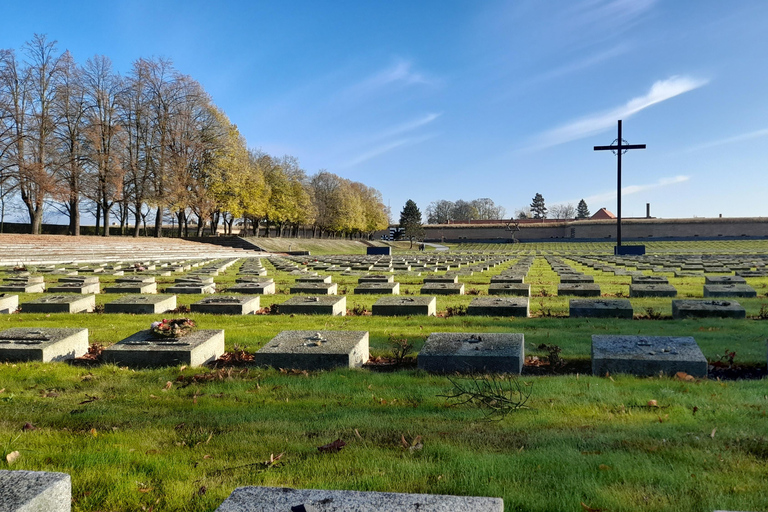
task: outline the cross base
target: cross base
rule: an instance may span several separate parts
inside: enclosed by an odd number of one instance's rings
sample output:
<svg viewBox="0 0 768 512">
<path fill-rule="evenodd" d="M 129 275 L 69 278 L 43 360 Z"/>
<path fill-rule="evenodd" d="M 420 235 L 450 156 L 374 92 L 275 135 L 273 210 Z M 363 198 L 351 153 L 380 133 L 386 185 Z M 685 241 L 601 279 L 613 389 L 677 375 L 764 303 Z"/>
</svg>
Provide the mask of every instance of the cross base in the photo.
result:
<svg viewBox="0 0 768 512">
<path fill-rule="evenodd" d="M 646 252 L 644 245 L 624 245 L 620 246 L 614 246 L 614 255 L 644 255 Z"/>
</svg>

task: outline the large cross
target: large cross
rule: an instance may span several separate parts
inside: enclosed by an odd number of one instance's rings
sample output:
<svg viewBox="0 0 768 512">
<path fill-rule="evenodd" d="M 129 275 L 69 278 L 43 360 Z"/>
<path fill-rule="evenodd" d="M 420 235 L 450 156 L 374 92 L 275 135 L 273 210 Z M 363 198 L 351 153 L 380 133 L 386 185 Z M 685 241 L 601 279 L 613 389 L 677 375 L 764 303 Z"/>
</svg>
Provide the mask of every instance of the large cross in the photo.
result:
<svg viewBox="0 0 768 512">
<path fill-rule="evenodd" d="M 594 146 L 594 151 L 611 150 L 617 155 L 617 247 L 621 247 L 621 166 L 622 154 L 628 150 L 633 149 L 646 149 L 646 144 L 635 144 L 631 145 L 622 139 L 622 120 L 618 120 L 618 137 L 611 146 Z"/>
</svg>

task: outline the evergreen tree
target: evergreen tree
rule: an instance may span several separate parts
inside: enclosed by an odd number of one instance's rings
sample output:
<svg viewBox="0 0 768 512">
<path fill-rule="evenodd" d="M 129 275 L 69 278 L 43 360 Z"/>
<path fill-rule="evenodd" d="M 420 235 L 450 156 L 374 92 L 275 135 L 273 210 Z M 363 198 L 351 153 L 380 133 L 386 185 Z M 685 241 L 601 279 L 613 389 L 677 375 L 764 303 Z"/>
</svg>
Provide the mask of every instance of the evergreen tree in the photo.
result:
<svg viewBox="0 0 768 512">
<path fill-rule="evenodd" d="M 530 206 L 530 209 L 534 219 L 545 219 L 547 215 L 547 209 L 545 205 L 545 201 L 543 197 L 540 193 L 536 193 Z"/>
<path fill-rule="evenodd" d="M 591 215 L 589 209 L 584 199 L 581 199 L 577 207 L 577 214 L 576 219 L 588 219 Z"/>
<path fill-rule="evenodd" d="M 409 199 L 406 203 L 400 215 L 400 219 L 399 226 L 402 231 L 402 236 L 408 237 L 410 241 L 410 248 L 413 247 L 413 238 L 423 236 L 424 232 L 422 225 L 422 215 L 415 202 Z"/>
</svg>

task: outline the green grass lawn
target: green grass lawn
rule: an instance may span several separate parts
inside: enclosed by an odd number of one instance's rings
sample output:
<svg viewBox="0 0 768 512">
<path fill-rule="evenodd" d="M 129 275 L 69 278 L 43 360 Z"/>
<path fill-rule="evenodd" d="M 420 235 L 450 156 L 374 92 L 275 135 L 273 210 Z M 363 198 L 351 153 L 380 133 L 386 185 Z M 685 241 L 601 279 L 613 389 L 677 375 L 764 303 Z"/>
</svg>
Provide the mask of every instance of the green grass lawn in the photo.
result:
<svg viewBox="0 0 768 512">
<path fill-rule="evenodd" d="M 751 318 L 744 320 L 671 320 L 670 299 L 631 299 L 638 318 L 633 320 L 567 319 L 567 297 L 557 297 L 553 272 L 539 256 L 530 273 L 532 318 L 450 316 L 405 318 L 254 315 L 239 317 L 192 315 L 201 329 L 226 329 L 226 348 L 256 351 L 277 333 L 291 329 L 369 330 L 372 356 L 388 356 L 392 339 L 407 338 L 417 352 L 430 332 L 519 332 L 525 335 L 527 355 L 545 356 L 538 344 L 557 344 L 569 365 L 562 374 L 536 375 L 526 371 L 519 380 L 530 393 L 529 407 L 492 422 L 475 406 L 456 406 L 442 396 L 453 391 L 449 378 L 412 369 L 383 372 L 362 369 L 302 373 L 252 367 L 131 370 L 110 365 L 91 367 L 36 363 L 0 364 L 0 469 L 62 471 L 72 475 L 74 511 L 213 511 L 236 486 L 253 485 L 449 494 L 503 497 L 506 510 L 584 510 L 583 506 L 610 511 L 649 510 L 768 510 L 765 483 L 768 479 L 768 388 L 765 380 L 680 380 L 668 377 L 638 378 L 629 376 L 593 377 L 580 372 L 588 365 L 591 334 L 693 335 L 707 358 L 717 360 L 726 350 L 735 351 L 737 364 L 765 367 L 768 322 L 757 318 L 766 299 L 767 278 L 748 279 L 758 291 L 758 299 L 739 299 Z M 32 314 L 0 315 L 0 327 L 88 327 L 91 343 L 111 344 L 168 315 Z M 627 296 L 629 279 L 582 268 L 600 283 L 604 297 Z M 369 309 L 378 296 L 353 296 L 355 277 L 333 276 L 347 295 L 347 308 Z M 260 298 L 262 306 L 284 302 L 293 277 L 268 265 L 280 293 Z M 460 278 L 467 288 L 485 295 L 490 278 L 513 262 L 484 273 Z M 701 297 L 703 278 L 670 278 L 682 297 Z M 564 251 L 563 244 L 546 244 L 534 249 L 518 244 L 503 249 L 516 256 L 529 252 Z M 718 242 L 720 251 L 765 252 L 765 244 Z M 466 306 L 475 296 L 438 297 L 438 311 Z M 405 294 L 419 294 L 421 277 L 398 279 Z M 238 263 L 215 279 L 220 290 L 234 283 Z M 347 444 L 339 453 L 322 453 L 317 448 L 340 438 Z M 659 248 L 659 252 L 691 252 L 688 242 Z M 188 305 L 203 296 L 178 295 L 179 304 Z M 661 320 L 640 319 L 651 309 L 662 313 Z M 21 456 L 9 466 L 4 456 L 17 450 Z M 158 278 L 161 291 L 174 278 Z M 423 449 L 408 448 L 420 435 Z M 100 294 L 98 305 L 116 297 Z M 571 254 L 586 250 L 576 243 Z M 36 428 L 21 430 L 27 422 Z"/>
</svg>

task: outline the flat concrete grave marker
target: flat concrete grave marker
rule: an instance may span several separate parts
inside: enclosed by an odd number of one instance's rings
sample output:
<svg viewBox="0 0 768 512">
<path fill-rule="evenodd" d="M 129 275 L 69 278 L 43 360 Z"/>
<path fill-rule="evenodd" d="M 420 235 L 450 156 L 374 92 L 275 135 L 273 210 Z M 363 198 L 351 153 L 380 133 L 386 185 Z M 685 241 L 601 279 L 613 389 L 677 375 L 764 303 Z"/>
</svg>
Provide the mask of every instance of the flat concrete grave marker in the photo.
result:
<svg viewBox="0 0 768 512">
<path fill-rule="evenodd" d="M 430 316 L 436 316 L 436 296 L 428 297 L 382 297 L 373 304 L 372 309 L 372 315 L 377 316 L 408 316 L 412 315 L 417 316 L 423 315 Z"/>
<path fill-rule="evenodd" d="M 677 291 L 674 286 L 667 284 L 654 284 L 630 284 L 629 296 L 638 298 L 645 297 L 677 297 Z"/>
<path fill-rule="evenodd" d="M 260 296 L 245 297 L 225 296 L 216 296 L 214 297 L 206 298 L 191 305 L 191 311 L 197 313 L 236 315 L 245 315 L 255 313 L 260 307 Z"/>
<path fill-rule="evenodd" d="M 592 283 L 562 283 L 558 285 L 557 291 L 558 296 L 566 295 L 583 296 L 600 296 L 600 285 Z"/>
<path fill-rule="evenodd" d="M 703 286 L 703 297 L 756 297 L 757 295 L 756 291 L 752 286 L 745 284 L 712 284 Z"/>
<path fill-rule="evenodd" d="M 142 283 L 138 282 L 136 283 L 122 282 L 105 286 L 104 293 L 121 293 L 144 294 L 152 294 L 157 293 L 157 283 L 153 282 L 149 283 Z"/>
<path fill-rule="evenodd" d="M 646 275 L 641 276 L 633 276 L 630 284 L 668 284 L 668 278 L 664 276 L 660 276 L 652 275 L 650 276 Z"/>
<path fill-rule="evenodd" d="M 367 283 L 390 283 L 394 282 L 394 275 L 366 275 L 358 277 L 358 284 Z"/>
<path fill-rule="evenodd" d="M 277 306 L 279 314 L 313 314 L 339 316 L 346 316 L 346 296 L 302 296 L 300 297 L 294 297 Z"/>
<path fill-rule="evenodd" d="M 463 373 L 480 372 L 507 373 L 520 374 L 524 363 L 524 335 L 519 333 L 431 333 L 417 357 L 419 368 L 430 372 L 441 373 L 459 372 Z"/>
<path fill-rule="evenodd" d="M 440 495 L 332 490 L 298 489 L 270 487 L 242 487 L 234 490 L 230 496 L 217 508 L 215 512 L 288 512 L 292 511 L 321 512 L 459 512 L 503 512 L 504 506 L 502 498 Z"/>
<path fill-rule="evenodd" d="M 394 282 L 387 282 L 381 281 L 379 282 L 370 282 L 358 283 L 354 290 L 354 294 L 376 294 L 399 295 L 400 291 L 400 283 Z"/>
<path fill-rule="evenodd" d="M 490 282 L 491 284 L 502 283 L 523 283 L 525 276 L 523 275 L 499 275 L 491 277 Z"/>
<path fill-rule="evenodd" d="M 432 283 L 458 283 L 458 275 L 445 275 L 443 276 L 428 276 L 423 278 L 423 284 Z"/>
<path fill-rule="evenodd" d="M 564 274 L 559 277 L 560 283 L 594 283 L 594 277 L 590 275 L 572 274 Z"/>
<path fill-rule="evenodd" d="M 166 293 L 180 294 L 202 294 L 215 293 L 215 284 L 210 284 L 190 282 L 186 282 L 184 283 L 176 283 L 164 289 Z"/>
<path fill-rule="evenodd" d="M 306 276 L 300 277 L 295 280 L 296 283 L 332 283 L 332 276 L 328 275 L 317 275 L 315 276 Z"/>
<path fill-rule="evenodd" d="M 0 470 L 0 511 L 5 512 L 70 512 L 72 499 L 71 494 L 71 479 L 69 475 L 64 473 L 29 471 L 14 471 Z"/>
<path fill-rule="evenodd" d="M 164 338 L 158 337 L 149 329 L 138 332 L 103 350 L 102 355 L 102 360 L 109 363 L 136 368 L 186 365 L 191 366 L 200 366 L 215 360 L 224 353 L 224 330 L 201 330 L 193 331 L 179 338 Z"/>
<path fill-rule="evenodd" d="M 10 314 L 15 312 L 18 307 L 19 301 L 18 295 L 0 294 L 0 314 Z"/>
<path fill-rule="evenodd" d="M 325 370 L 340 367 L 360 367 L 369 360 L 369 333 L 365 331 L 283 331 L 254 354 L 254 363 L 273 367 L 309 370 Z"/>
<path fill-rule="evenodd" d="M 705 285 L 718 284 L 746 284 L 746 279 L 741 276 L 737 276 L 709 276 L 705 277 Z"/>
<path fill-rule="evenodd" d="M 641 376 L 651 376 L 663 373 L 670 376 L 682 371 L 693 376 L 702 378 L 707 376 L 708 363 L 693 337 L 655 336 L 613 335 L 593 335 L 591 351 L 592 357 L 592 375 L 603 375 L 607 373 L 623 373 Z"/>
<path fill-rule="evenodd" d="M 198 276 L 185 276 L 185 277 L 174 278 L 174 283 L 184 284 L 203 285 L 209 285 L 214 284 L 214 277 Z"/>
<path fill-rule="evenodd" d="M 251 276 L 244 276 L 236 278 L 235 282 L 240 284 L 245 283 L 274 283 L 274 279 L 269 277 Z"/>
<path fill-rule="evenodd" d="M 524 283 L 515 283 L 511 282 L 507 283 L 501 282 L 493 282 L 489 284 L 488 291 L 488 295 L 509 295 L 526 297 L 530 297 L 530 284 Z"/>
<path fill-rule="evenodd" d="M 425 282 L 420 290 L 420 294 L 424 295 L 428 295 L 432 294 L 437 295 L 464 295 L 464 283 L 438 282 Z"/>
<path fill-rule="evenodd" d="M 257 294 L 268 295 L 275 294 L 276 286 L 274 282 L 270 279 L 269 281 L 254 282 L 241 282 L 228 288 L 227 291 L 232 293 L 245 294 Z"/>
<path fill-rule="evenodd" d="M 336 295 L 338 286 L 337 283 L 311 282 L 296 282 L 290 289 L 290 294 L 306 294 L 317 295 L 321 294 L 326 295 Z"/>
<path fill-rule="evenodd" d="M 19 328 L 6 329 L 0 333 L 0 361 L 32 361 L 51 362 L 68 360 L 86 354 L 88 350 L 88 329 L 68 328 Z"/>
<path fill-rule="evenodd" d="M 526 297 L 515 298 L 503 297 L 478 297 L 473 299 L 467 309 L 467 315 L 474 316 L 524 317 L 529 317 L 529 299 Z"/>
<path fill-rule="evenodd" d="M 0 284 L 0 292 L 32 293 L 43 293 L 45 290 L 45 283 L 32 283 L 25 281 L 9 281 L 7 280 Z"/>
<path fill-rule="evenodd" d="M 153 276 L 145 276 L 137 275 L 135 276 L 120 277 L 114 281 L 117 283 L 145 284 L 156 283 L 156 278 Z"/>
<path fill-rule="evenodd" d="M 90 294 L 95 294 L 100 293 L 100 286 L 98 282 L 94 283 L 76 282 L 63 282 L 59 282 L 48 286 L 48 292 L 53 293 L 72 293 L 85 295 Z"/>
<path fill-rule="evenodd" d="M 22 303 L 21 308 L 22 312 L 27 313 L 70 313 L 93 312 L 95 305 L 95 295 L 46 295 L 31 301 Z"/>
<path fill-rule="evenodd" d="M 131 295 L 118 298 L 104 305 L 104 313 L 110 313 L 141 314 L 159 314 L 176 308 L 176 295 Z"/>
<path fill-rule="evenodd" d="M 576 318 L 616 318 L 633 319 L 633 308 L 629 299 L 569 299 L 569 316 Z"/>
<path fill-rule="evenodd" d="M 713 300 L 672 300 L 672 315 L 674 319 L 691 318 L 729 318 L 742 319 L 746 318 L 746 311 L 737 301 Z"/>
</svg>

